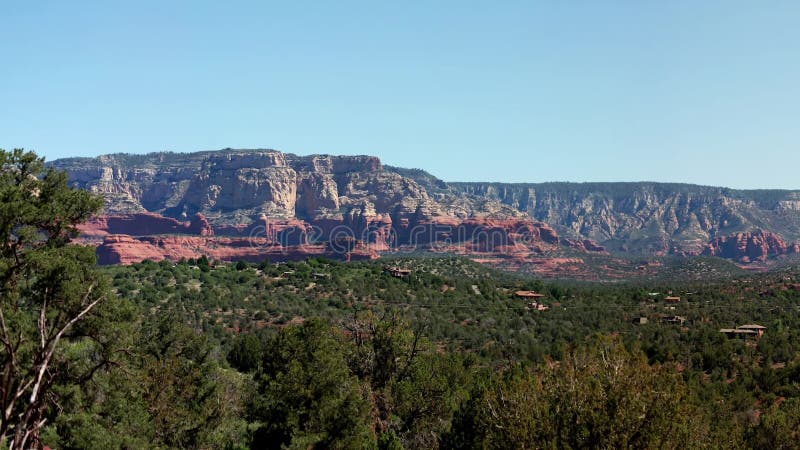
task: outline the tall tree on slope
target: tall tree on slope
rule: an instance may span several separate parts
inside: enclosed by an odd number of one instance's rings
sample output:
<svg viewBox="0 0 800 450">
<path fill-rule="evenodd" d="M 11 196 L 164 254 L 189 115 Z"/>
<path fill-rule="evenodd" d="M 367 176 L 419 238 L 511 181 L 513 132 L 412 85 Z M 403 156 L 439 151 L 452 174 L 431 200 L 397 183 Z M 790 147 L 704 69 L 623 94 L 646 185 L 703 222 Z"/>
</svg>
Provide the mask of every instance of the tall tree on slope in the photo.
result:
<svg viewBox="0 0 800 450">
<path fill-rule="evenodd" d="M 70 244 L 70 240 L 77 235 L 76 226 L 102 207 L 102 199 L 87 192 L 68 187 L 66 174 L 45 168 L 43 159 L 32 152 L 16 149 L 11 152 L 0 150 L 0 368 L 0 446 L 7 445 L 12 450 L 37 447 L 39 431 L 47 420 L 48 408 L 55 400 L 51 388 L 56 378 L 90 379 L 95 371 L 108 363 L 100 305 L 109 295 L 106 280 L 95 269 L 94 249 Z M 79 344 L 83 349 L 80 364 L 69 364 L 68 346 Z"/>
</svg>

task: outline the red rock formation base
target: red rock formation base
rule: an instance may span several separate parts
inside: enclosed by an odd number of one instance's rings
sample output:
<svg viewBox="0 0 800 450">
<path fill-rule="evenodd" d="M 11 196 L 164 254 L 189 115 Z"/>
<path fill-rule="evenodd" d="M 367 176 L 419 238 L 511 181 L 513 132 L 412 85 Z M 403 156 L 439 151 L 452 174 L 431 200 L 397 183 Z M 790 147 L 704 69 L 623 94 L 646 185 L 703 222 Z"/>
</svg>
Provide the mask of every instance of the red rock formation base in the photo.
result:
<svg viewBox="0 0 800 450">
<path fill-rule="evenodd" d="M 796 243 L 789 245 L 779 236 L 768 231 L 757 230 L 747 233 L 739 233 L 734 235 L 713 239 L 702 251 L 702 255 L 716 256 L 735 260 L 742 263 L 748 263 L 756 261 L 764 262 L 771 257 L 795 253 L 800 253 L 800 244 Z"/>
<path fill-rule="evenodd" d="M 265 239 L 251 238 L 200 237 L 190 236 L 159 236 L 133 237 L 126 235 L 111 235 L 106 237 L 97 248 L 98 263 L 103 265 L 116 264 L 131 264 L 145 260 L 160 261 L 164 259 L 175 260 L 195 258 L 205 256 L 218 261 L 234 261 L 241 260 L 259 262 L 268 259 L 276 261 L 303 260 L 307 258 L 321 256 L 349 261 L 374 259 L 378 258 L 377 252 L 370 246 L 358 243 L 348 248 L 338 248 L 329 244 L 286 246 L 277 245 Z"/>
<path fill-rule="evenodd" d="M 200 213 L 187 223 L 150 213 L 96 217 L 80 227 L 82 243 L 97 246 L 98 263 L 103 264 L 128 264 L 145 260 L 196 258 L 204 255 L 220 261 L 246 260 L 259 261 L 269 258 L 275 260 L 294 260 L 317 256 L 349 260 L 378 258 L 378 252 L 405 249 L 425 249 L 485 258 L 516 259 L 520 260 L 565 246 L 582 251 L 604 252 L 604 248 L 589 241 L 575 242 L 559 238 L 555 231 L 545 224 L 522 219 L 502 219 L 474 218 L 463 220 L 452 217 L 441 217 L 413 222 L 403 219 L 396 227 L 386 215 L 356 219 L 326 218 L 309 223 L 296 219 L 268 219 L 264 217 L 249 225 L 212 227 Z"/>
</svg>

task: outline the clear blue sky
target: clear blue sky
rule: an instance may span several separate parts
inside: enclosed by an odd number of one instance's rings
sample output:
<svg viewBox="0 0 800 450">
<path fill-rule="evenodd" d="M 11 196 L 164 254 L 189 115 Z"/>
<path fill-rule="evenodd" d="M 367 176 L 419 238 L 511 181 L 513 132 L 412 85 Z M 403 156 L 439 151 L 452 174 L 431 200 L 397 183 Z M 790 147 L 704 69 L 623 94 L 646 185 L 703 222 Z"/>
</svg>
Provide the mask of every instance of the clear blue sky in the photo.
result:
<svg viewBox="0 0 800 450">
<path fill-rule="evenodd" d="M 800 188 L 800 1 L 566 1 L 472 2 L 461 0 L 418 2 L 228 2 L 132 1 L 128 2 L 0 1 L 0 148 L 33 148 L 50 159 L 118 152 L 189 151 L 235 147 L 267 147 L 295 153 L 373 154 L 394 165 L 423 168 L 446 180 L 538 181 L 675 181 L 749 188 L 760 187 Z"/>
</svg>

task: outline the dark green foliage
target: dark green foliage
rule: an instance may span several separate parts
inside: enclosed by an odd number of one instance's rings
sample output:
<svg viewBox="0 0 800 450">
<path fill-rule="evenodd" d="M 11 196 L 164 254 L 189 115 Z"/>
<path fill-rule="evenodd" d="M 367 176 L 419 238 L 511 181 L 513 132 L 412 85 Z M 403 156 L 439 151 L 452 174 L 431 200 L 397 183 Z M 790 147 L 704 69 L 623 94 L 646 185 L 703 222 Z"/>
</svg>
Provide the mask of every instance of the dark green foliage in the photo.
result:
<svg viewBox="0 0 800 450">
<path fill-rule="evenodd" d="M 697 447 L 705 446 L 708 426 L 702 415 L 693 404 L 681 379 L 670 367 L 648 365 L 642 354 L 627 352 L 619 341 L 602 339 L 592 345 L 570 353 L 563 362 L 540 365 L 534 371 L 516 366 L 501 375 L 474 397 L 447 438 L 445 447 L 510 449 L 539 448 L 684 448 L 688 442 Z"/>
<path fill-rule="evenodd" d="M 202 256 L 196 260 L 197 267 L 203 272 L 209 272 L 210 270 L 210 263 L 208 257 L 204 255 Z"/>
<path fill-rule="evenodd" d="M 317 320 L 311 320 L 301 326 L 286 328 L 268 340 L 265 346 L 262 367 L 256 377 L 259 385 L 259 393 L 252 405 L 252 417 L 263 424 L 256 431 L 253 443 L 254 448 L 368 448 L 375 439 L 369 426 L 369 406 L 362 386 L 357 378 L 350 374 L 345 360 L 342 339 L 329 325 Z"/>
<path fill-rule="evenodd" d="M 762 415 L 757 426 L 748 432 L 748 442 L 749 448 L 790 449 L 797 448 L 800 437 L 800 398 L 793 398 L 783 402 L 779 405 L 773 405 Z"/>
<path fill-rule="evenodd" d="M 258 368 L 263 352 L 263 347 L 258 335 L 251 333 L 241 335 L 234 339 L 231 350 L 228 354 L 227 358 L 231 366 L 244 373 L 250 372 Z"/>
<path fill-rule="evenodd" d="M 63 409 L 52 428 L 45 434 L 45 441 L 49 446 L 72 448 L 233 448 L 247 439 L 246 423 L 243 419 L 244 396 L 251 391 L 246 378 L 231 370 L 220 367 L 210 354 L 213 350 L 205 338 L 177 322 L 172 317 L 166 316 L 141 324 L 140 332 L 135 335 L 131 351 L 113 367 L 98 374 L 94 383 L 81 389 L 74 386 L 61 386 Z"/>
<path fill-rule="evenodd" d="M 107 278 L 96 270 L 93 250 L 68 244 L 76 234 L 75 226 L 101 207 L 102 200 L 86 192 L 67 187 L 65 174 L 44 168 L 43 160 L 32 153 L 17 149 L 12 152 L 0 151 L 0 360 L 2 367 L 0 378 L 0 445 L 5 441 L 16 448 L 38 445 L 41 426 L 51 418 L 57 395 L 54 384 L 64 382 L 82 385 L 89 381 L 98 369 L 110 363 L 109 358 L 118 336 L 108 324 L 95 320 L 117 305 L 115 301 L 109 301 Z"/>
<path fill-rule="evenodd" d="M 800 398 L 795 382 L 800 366 L 794 360 L 800 349 L 800 318 L 796 306 L 800 292 L 780 288 L 799 276 L 793 270 L 708 283 L 655 280 L 647 284 L 546 283 L 501 273 L 458 258 L 393 259 L 390 264 L 413 269 L 411 278 L 398 279 L 382 273 L 382 262 L 340 263 L 326 260 L 260 265 L 258 269 L 219 265 L 205 273 L 188 265 L 141 264 L 126 268 L 109 268 L 122 295 L 142 305 L 149 315 L 173 314 L 175 319 L 205 333 L 214 344 L 222 346 L 231 365 L 244 373 L 256 374 L 259 406 L 251 404 L 251 437 L 258 443 L 268 440 L 327 443 L 329 427 L 341 419 L 330 411 L 314 418 L 305 413 L 316 400 L 354 410 L 355 419 L 347 424 L 366 445 L 384 448 L 478 447 L 501 438 L 486 432 L 485 403 L 499 389 L 538 392 L 547 408 L 533 423 L 544 420 L 554 428 L 570 429 L 549 414 L 554 404 L 570 400 L 540 386 L 562 386 L 551 380 L 571 374 L 593 406 L 573 412 L 573 420 L 591 421 L 570 436 L 540 435 L 535 427 L 525 432 L 536 443 L 558 438 L 577 447 L 593 441 L 640 448 L 658 444 L 619 431 L 612 432 L 614 440 L 600 440 L 603 430 L 641 427 L 651 437 L 663 434 L 665 415 L 650 415 L 647 423 L 608 414 L 613 402 L 635 404 L 652 400 L 664 401 L 657 410 L 688 417 L 691 421 L 676 421 L 664 446 L 674 446 L 674 436 L 696 435 L 689 440 L 729 449 L 766 434 L 754 431 L 758 409 L 765 411 L 780 397 Z M 627 350 L 615 349 L 622 356 L 624 377 L 613 381 L 596 365 L 565 372 L 576 353 L 588 358 L 598 348 L 586 336 L 617 335 Z M 718 329 L 753 322 L 768 326 L 767 336 L 758 341 L 729 340 Z M 512 295 L 517 288 L 544 291 L 549 311 L 533 311 Z M 317 389 L 333 379 L 349 387 L 346 394 Z M 661 298 L 671 290 L 685 299 L 672 310 Z M 660 323 L 660 316 L 678 314 L 687 318 L 683 326 Z M 633 317 L 648 316 L 648 324 L 634 325 Z M 294 324 L 311 320 L 306 332 Z M 647 392 L 660 392 L 666 397 L 648 398 Z M 295 404 L 296 419 L 285 418 Z M 652 390 L 664 383 L 670 391 Z M 535 413 L 534 405 L 521 408 Z M 314 317 L 328 321 L 321 326 Z M 292 357 L 303 363 L 291 365 Z"/>
<path fill-rule="evenodd" d="M 142 314 L 141 306 L 124 295 L 145 291 L 155 299 L 174 291 L 163 273 L 171 269 L 173 264 L 144 262 L 141 270 L 157 273 L 152 285 L 144 288 L 124 275 L 115 274 L 119 296 L 114 293 L 107 273 L 96 268 L 93 248 L 69 244 L 77 225 L 102 206 L 102 198 L 67 187 L 65 174 L 45 169 L 42 160 L 29 152 L 0 152 L 0 308 L 0 404 L 0 448 L 37 448 L 45 444 L 53 448 L 235 448 L 247 439 L 247 425 L 243 418 L 243 398 L 251 390 L 248 378 L 220 364 L 218 347 L 209 343 L 208 336 L 190 328 L 175 316 Z"/>
</svg>

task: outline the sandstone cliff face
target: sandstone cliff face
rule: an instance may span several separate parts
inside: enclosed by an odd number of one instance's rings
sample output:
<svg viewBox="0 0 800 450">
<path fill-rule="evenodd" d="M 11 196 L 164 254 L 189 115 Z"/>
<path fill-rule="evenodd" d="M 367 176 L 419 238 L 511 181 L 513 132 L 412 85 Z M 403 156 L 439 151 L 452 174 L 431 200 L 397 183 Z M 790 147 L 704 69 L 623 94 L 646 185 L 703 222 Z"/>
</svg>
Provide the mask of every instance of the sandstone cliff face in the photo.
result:
<svg viewBox="0 0 800 450">
<path fill-rule="evenodd" d="M 226 150 L 194 154 L 111 155 L 95 158 L 79 158 L 54 161 L 51 166 L 68 171 L 72 185 L 100 193 L 106 197 L 106 214 L 152 212 L 182 221 L 196 213 L 203 213 L 212 224 L 236 224 L 253 221 L 263 213 L 271 217 L 312 219 L 356 215 L 369 216 L 388 214 L 395 218 L 417 215 L 428 217 L 451 214 L 453 209 L 431 199 L 426 191 L 413 180 L 383 169 L 379 159 L 368 156 L 317 156 L 301 157 L 270 150 Z M 485 212 L 469 203 L 457 206 L 466 209 L 465 215 Z M 518 213 L 497 203 L 492 209 L 510 214 Z"/>
<path fill-rule="evenodd" d="M 339 210 L 340 206 L 338 187 L 336 181 L 330 173 L 303 172 L 298 179 L 297 188 L 297 198 L 295 208 L 296 214 L 303 217 L 314 217 L 334 213 Z"/>
<path fill-rule="evenodd" d="M 130 264 L 145 260 L 160 261 L 166 259 L 175 261 L 184 258 L 198 258 L 204 255 L 218 261 L 234 261 L 241 260 L 260 262 L 267 258 L 274 261 L 303 260 L 307 258 L 320 256 L 349 261 L 374 259 L 379 257 L 374 249 L 362 243 L 356 243 L 348 247 L 325 244 L 283 246 L 275 245 L 266 239 L 207 237 L 169 236 L 156 236 L 134 237 L 123 235 L 112 235 L 105 238 L 97 248 L 98 264 Z"/>
<path fill-rule="evenodd" d="M 183 222 L 198 213 L 203 214 L 212 227 L 251 225 L 264 215 L 270 218 L 337 221 L 341 224 L 371 223 L 376 218 L 389 218 L 393 223 L 426 221 L 441 217 L 526 217 L 522 213 L 495 200 L 481 199 L 474 200 L 460 194 L 438 191 L 435 198 L 422 186 L 413 179 L 383 168 L 379 159 L 369 156 L 334 156 L 320 155 L 304 157 L 284 154 L 273 150 L 225 150 L 191 154 L 109 155 L 96 158 L 61 159 L 50 164 L 56 168 L 66 170 L 73 185 L 102 194 L 107 199 L 105 214 L 112 215 L 148 213 L 157 214 Z"/>
<path fill-rule="evenodd" d="M 182 214 L 201 212 L 208 214 L 223 213 L 233 210 L 245 210 L 256 209 L 272 215 L 290 217 L 294 215 L 297 187 L 297 173 L 287 165 L 282 153 L 274 152 L 243 153 L 228 153 L 210 158 L 204 164 L 203 168 L 191 178 L 188 189 L 180 203 L 169 211 L 174 213 L 178 211 Z"/>
<path fill-rule="evenodd" d="M 765 261 L 771 257 L 800 252 L 800 244 L 789 245 L 779 236 L 767 231 L 757 230 L 753 232 L 743 233 L 713 239 L 703 250 L 704 255 L 721 257 L 736 260 L 743 263 L 747 263 L 755 261 Z"/>
<path fill-rule="evenodd" d="M 380 252 L 399 252 L 421 250 L 466 254 L 477 258 L 514 259 L 523 263 L 530 257 L 567 247 L 586 252 L 604 252 L 603 248 L 589 241 L 577 242 L 562 240 L 552 228 L 545 224 L 523 219 L 507 219 L 439 217 L 426 221 L 393 223 L 390 216 L 355 216 L 345 221 L 335 218 L 318 220 L 312 223 L 297 219 L 268 218 L 265 214 L 249 225 L 222 225 L 213 230 L 201 213 L 188 223 L 150 213 L 97 217 L 80 226 L 83 243 L 98 245 L 98 259 L 101 264 L 126 264 L 147 259 L 158 261 L 164 259 L 196 258 L 204 254 L 219 260 L 258 260 L 268 257 L 275 260 L 289 260 L 315 256 L 323 256 L 347 260 L 373 258 Z"/>
<path fill-rule="evenodd" d="M 191 234 L 201 236 L 213 236 L 214 230 L 203 215 L 199 213 L 190 221 L 183 222 L 151 213 L 134 214 L 106 215 L 95 217 L 82 224 L 78 225 L 78 229 L 85 238 L 92 239 L 101 238 L 113 234 L 123 234 L 137 236 L 164 234 Z"/>
<path fill-rule="evenodd" d="M 105 195 L 106 201 L 105 214 L 83 225 L 84 239 L 100 244 L 98 253 L 102 262 L 128 263 L 134 260 L 188 257 L 200 253 L 203 245 L 208 245 L 208 255 L 232 259 L 229 250 L 243 258 L 291 254 L 332 254 L 330 246 L 349 247 L 340 256 L 345 259 L 364 254 L 354 250 L 363 247 L 371 252 L 395 250 L 399 248 L 444 248 L 452 246 L 475 252 L 529 254 L 553 249 L 562 244 L 555 230 L 542 223 L 534 222 L 523 213 L 492 199 L 475 199 L 437 187 L 432 194 L 414 179 L 384 168 L 379 159 L 368 156 L 295 156 L 271 150 L 226 150 L 194 154 L 115 155 L 54 161 L 53 166 L 68 171 L 71 184 Z M 257 251 L 243 242 L 263 242 L 270 244 L 269 252 L 260 247 Z M 201 236 L 209 239 L 184 238 L 179 246 L 171 235 Z"/>
<path fill-rule="evenodd" d="M 540 184 L 446 183 L 421 170 L 384 167 L 378 158 L 367 156 L 299 156 L 266 149 L 250 150 L 227 150 L 182 154 L 116 155 L 58 160 L 49 165 L 68 172 L 71 185 L 102 194 L 106 199 L 105 213 L 83 226 L 85 240 L 100 244 L 109 235 L 132 235 L 131 239 L 102 244 L 106 249 L 123 248 L 135 253 L 135 247 L 143 244 L 142 254 L 175 257 L 168 240 L 152 243 L 143 238 L 151 236 L 185 235 L 209 238 L 198 242 L 235 248 L 243 257 L 252 255 L 236 245 L 243 239 L 263 239 L 277 248 L 310 247 L 351 240 L 373 251 L 395 251 L 401 248 L 429 248 L 483 255 L 484 259 L 525 258 L 569 247 L 580 252 L 624 252 L 648 255 L 677 254 L 686 255 L 707 254 L 743 261 L 756 261 L 791 252 L 800 236 L 800 191 L 745 191 L 676 184 L 642 183 L 544 183 Z M 219 256 L 231 256 L 218 249 Z"/>
<path fill-rule="evenodd" d="M 302 157 L 294 155 L 285 155 L 288 162 L 300 172 L 308 172 L 330 174 L 340 174 L 356 172 L 374 172 L 381 171 L 383 167 L 379 158 L 371 156 L 347 156 L 315 155 L 307 157 Z"/>
<path fill-rule="evenodd" d="M 494 199 L 525 212 L 536 220 L 547 222 L 566 237 L 577 240 L 590 239 L 613 250 L 649 254 L 697 254 L 703 251 L 707 243 L 715 238 L 756 229 L 768 229 L 791 240 L 800 240 L 800 209 L 796 209 L 800 199 L 800 191 L 740 191 L 722 188 L 676 184 L 648 183 L 554 183 L 528 184 L 476 183 L 450 183 L 452 190 L 474 197 Z"/>
</svg>

